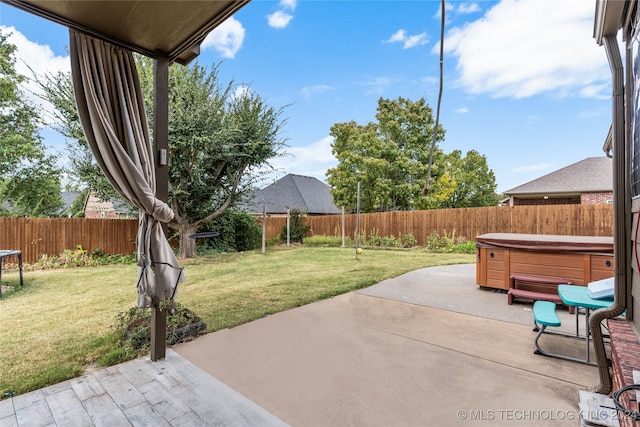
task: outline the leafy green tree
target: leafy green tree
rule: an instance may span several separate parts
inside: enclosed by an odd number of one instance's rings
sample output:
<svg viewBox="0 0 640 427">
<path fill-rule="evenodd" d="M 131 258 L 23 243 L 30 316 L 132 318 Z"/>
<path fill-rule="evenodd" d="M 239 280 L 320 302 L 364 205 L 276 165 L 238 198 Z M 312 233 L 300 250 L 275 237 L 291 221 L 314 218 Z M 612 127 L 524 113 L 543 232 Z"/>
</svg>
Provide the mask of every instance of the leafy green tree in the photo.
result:
<svg viewBox="0 0 640 427">
<path fill-rule="evenodd" d="M 361 190 L 360 210 L 366 212 L 416 209 L 428 206 L 429 200 L 421 194 L 426 176 L 430 145 L 434 129 L 432 110 L 423 98 L 416 102 L 400 97 L 396 100 L 379 99 L 376 116 L 377 122 L 359 126 L 356 122 L 338 123 L 331 128 L 331 135 L 335 138 L 331 149 L 339 164 L 327 172 L 328 182 L 331 187 L 335 204 L 353 212 L 356 208 L 357 198 L 357 182 L 360 182 Z M 440 142 L 444 137 L 444 130 L 440 128 L 436 139 Z M 437 162 L 433 162 L 436 166 L 431 170 L 434 175 L 438 174 Z M 439 158 L 442 152 L 437 148 L 434 157 Z"/>
<path fill-rule="evenodd" d="M 76 190 L 77 196 L 73 201 L 71 205 L 69 210 L 69 214 L 74 218 L 83 218 L 84 216 L 85 203 L 90 192 L 86 187 L 85 189 Z"/>
<path fill-rule="evenodd" d="M 360 181 L 361 193 L 360 208 L 362 212 L 489 206 L 497 205 L 495 177 L 487 165 L 486 158 L 473 149 L 464 158 L 458 149 L 447 155 L 439 147 L 435 147 L 431 172 L 429 193 L 425 197 L 423 190 L 427 172 L 430 147 L 434 130 L 432 111 L 423 98 L 415 102 L 400 97 L 396 100 L 379 99 L 376 117 L 377 121 L 362 125 L 352 122 L 334 124 L 330 132 L 334 139 L 332 150 L 339 163 L 327 172 L 328 178 L 335 204 L 353 212 L 356 208 L 357 185 Z M 435 141 L 443 141 L 445 130 L 439 128 Z"/>
<path fill-rule="evenodd" d="M 232 83 L 224 86 L 219 83 L 217 66 L 206 68 L 197 64 L 189 67 L 172 65 L 169 70 L 169 201 L 176 217 L 167 227 L 177 233 L 179 240 L 178 256 L 184 258 L 196 257 L 195 239 L 189 237 L 207 223 L 220 216 L 250 188 L 257 175 L 257 171 L 272 158 L 277 156 L 284 143 L 279 134 L 284 122 L 281 118 L 283 110 L 270 108 L 260 96 L 248 88 L 235 88 Z M 102 198 L 114 198 L 114 193 L 98 167 L 82 133 L 75 105 L 70 74 L 48 75 L 41 83 L 47 98 L 56 108 L 57 120 L 62 124 L 59 130 L 68 138 L 73 171 L 79 180 L 92 189 Z M 137 57 L 137 64 L 149 122 L 153 122 L 153 61 L 145 57 Z"/>
<path fill-rule="evenodd" d="M 232 82 L 225 86 L 221 85 L 218 78 L 218 66 L 206 68 L 197 64 L 189 67 L 173 65 L 170 69 L 169 122 L 169 202 L 175 214 L 175 219 L 167 226 L 179 234 L 179 257 L 187 258 L 196 256 L 195 240 L 188 237 L 205 224 L 220 216 L 251 187 L 256 171 L 274 157 L 279 156 L 279 149 L 285 145 L 279 134 L 284 122 L 281 118 L 283 110 L 270 107 L 257 93 L 246 87 L 235 88 Z M 142 58 L 138 63 L 148 113 L 151 113 L 153 62 L 147 58 Z"/>
<path fill-rule="evenodd" d="M 458 208 L 492 206 L 497 206 L 499 199 L 496 190 L 495 175 L 488 165 L 485 157 L 475 150 L 468 151 L 466 156 L 462 157 L 462 151 L 455 150 L 449 154 L 444 156 L 444 161 L 441 174 L 434 186 L 439 189 L 439 194 L 447 194 L 447 197 L 440 200 L 432 200 L 436 208 Z"/>
<path fill-rule="evenodd" d="M 127 201 L 117 193 L 100 169 L 86 140 L 79 118 L 75 101 L 72 79 L 70 72 L 59 72 L 55 74 L 48 74 L 44 76 L 34 76 L 42 93 L 42 97 L 53 105 L 53 110 L 49 112 L 52 118 L 52 127 L 65 137 L 66 151 L 70 166 L 68 171 L 69 175 L 80 188 L 79 190 L 93 191 L 97 197 L 103 200 L 112 200 L 117 201 L 125 205 L 130 205 Z"/>
<path fill-rule="evenodd" d="M 8 35 L 0 32 L 0 201 L 0 214 L 15 216 L 32 216 L 39 217 L 60 215 L 64 205 L 61 196 L 61 169 L 56 165 L 57 157 L 48 154 L 39 134 L 39 126 L 43 124 L 40 113 L 22 92 L 19 86 L 27 78 L 17 73 L 15 66 L 15 45 L 8 42 Z"/>
</svg>

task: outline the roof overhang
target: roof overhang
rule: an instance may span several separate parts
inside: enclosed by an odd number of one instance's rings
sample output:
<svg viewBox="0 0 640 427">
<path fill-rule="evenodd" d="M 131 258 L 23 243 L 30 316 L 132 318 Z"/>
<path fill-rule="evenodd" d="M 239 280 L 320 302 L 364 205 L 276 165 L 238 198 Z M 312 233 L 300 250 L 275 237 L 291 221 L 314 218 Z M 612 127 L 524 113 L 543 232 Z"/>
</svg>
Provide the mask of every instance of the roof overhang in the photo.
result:
<svg viewBox="0 0 640 427">
<path fill-rule="evenodd" d="M 171 61 L 185 64 L 199 55 L 199 46 L 209 33 L 251 0 L 181 1 L 137 0 L 125 1 L 100 1 L 28 0 L 0 0 L 3 2 L 39 16 L 150 57 L 161 54 Z"/>
<path fill-rule="evenodd" d="M 536 192 L 534 193 L 502 193 L 513 198 L 538 199 L 548 199 L 557 198 L 572 197 L 581 196 L 582 192 Z M 588 192 L 600 192 L 597 190 L 593 191 Z M 601 190 L 604 191 L 611 191 L 609 190 Z"/>
<path fill-rule="evenodd" d="M 618 0 L 596 0 L 596 7 L 594 21 L 594 31 L 593 35 L 599 45 L 602 45 L 604 36 L 618 33 L 618 29 L 622 27 L 624 23 L 623 21 L 624 13 L 627 2 Z"/>
<path fill-rule="evenodd" d="M 603 146 L 603 150 L 607 156 L 608 157 L 612 157 L 612 153 L 611 152 L 613 149 L 613 126 L 610 126 L 610 127 Z"/>
</svg>

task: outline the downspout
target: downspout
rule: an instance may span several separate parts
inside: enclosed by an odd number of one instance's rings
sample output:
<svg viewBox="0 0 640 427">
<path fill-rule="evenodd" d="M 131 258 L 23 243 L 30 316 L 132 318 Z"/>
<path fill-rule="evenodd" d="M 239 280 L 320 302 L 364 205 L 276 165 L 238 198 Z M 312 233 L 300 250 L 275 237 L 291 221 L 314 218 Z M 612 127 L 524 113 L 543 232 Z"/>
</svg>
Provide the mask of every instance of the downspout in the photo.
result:
<svg viewBox="0 0 640 427">
<path fill-rule="evenodd" d="M 629 236 L 626 217 L 627 209 L 627 200 L 625 187 L 627 172 L 625 151 L 624 88 L 624 69 L 615 33 L 603 37 L 605 49 L 612 73 L 612 89 L 613 119 L 612 124 L 613 150 L 614 234 L 614 303 L 609 307 L 595 311 L 589 320 L 595 352 L 600 382 L 594 391 L 604 394 L 610 394 L 612 385 L 609 369 L 611 361 L 607 359 L 601 326 L 601 321 L 618 316 L 624 312 L 627 306 L 627 274 L 628 244 Z"/>
</svg>

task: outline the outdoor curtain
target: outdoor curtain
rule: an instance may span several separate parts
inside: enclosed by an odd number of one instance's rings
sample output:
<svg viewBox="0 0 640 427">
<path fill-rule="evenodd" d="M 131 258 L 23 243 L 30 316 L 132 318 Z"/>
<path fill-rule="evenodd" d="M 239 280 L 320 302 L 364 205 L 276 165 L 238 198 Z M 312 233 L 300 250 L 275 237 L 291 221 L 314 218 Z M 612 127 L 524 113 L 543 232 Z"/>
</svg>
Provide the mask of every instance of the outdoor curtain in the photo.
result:
<svg viewBox="0 0 640 427">
<path fill-rule="evenodd" d="M 156 184 L 154 160 L 139 79 L 131 51 L 91 37 L 70 29 L 70 51 L 73 83 L 79 116 L 87 141 L 101 169 L 117 192 L 139 208 L 139 227 L 137 236 L 138 282 L 138 307 L 149 307 L 174 296 L 178 284 L 184 280 L 178 261 L 164 234 L 161 223 L 170 221 L 175 215 L 168 205 L 155 197 Z"/>
</svg>

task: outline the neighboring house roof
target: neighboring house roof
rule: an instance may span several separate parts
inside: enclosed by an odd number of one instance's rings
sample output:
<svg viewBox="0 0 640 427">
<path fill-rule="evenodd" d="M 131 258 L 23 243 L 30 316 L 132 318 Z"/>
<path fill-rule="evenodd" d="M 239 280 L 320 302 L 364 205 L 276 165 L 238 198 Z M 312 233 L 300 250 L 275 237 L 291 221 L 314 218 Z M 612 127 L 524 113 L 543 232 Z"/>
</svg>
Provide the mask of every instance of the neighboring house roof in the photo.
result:
<svg viewBox="0 0 640 427">
<path fill-rule="evenodd" d="M 62 192 L 61 195 L 62 200 L 64 204 L 64 206 L 60 211 L 60 215 L 62 216 L 66 216 L 71 215 L 71 209 L 72 205 L 75 200 L 79 195 L 79 193 L 73 192 Z"/>
<path fill-rule="evenodd" d="M 333 204 L 333 200 L 329 186 L 316 178 L 307 176 L 289 174 L 263 189 L 255 191 L 252 197 L 240 207 L 251 212 L 261 214 L 265 205 L 268 214 L 286 213 L 287 209 L 298 209 L 309 214 L 338 214 L 342 211 Z"/>
<path fill-rule="evenodd" d="M 113 200 L 103 201 L 92 192 L 90 192 L 85 201 L 84 207 L 85 217 L 88 212 L 100 212 L 111 213 L 117 216 L 126 218 L 131 217 L 135 217 L 137 214 L 132 206 L 118 200 Z"/>
<path fill-rule="evenodd" d="M 63 208 L 67 211 L 69 211 L 73 203 L 78 196 L 80 194 L 76 192 L 62 192 L 61 195 L 63 202 L 65 207 Z"/>
<path fill-rule="evenodd" d="M 613 180 L 612 159 L 604 156 L 587 158 L 583 160 L 504 192 L 504 194 L 512 196 L 517 195 L 552 194 L 576 194 L 598 192 L 609 192 L 613 191 Z"/>
</svg>

